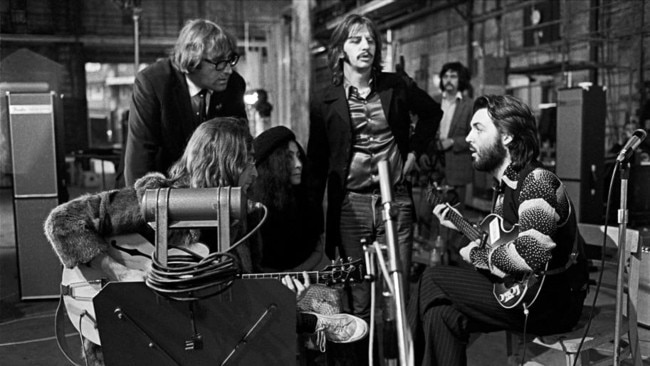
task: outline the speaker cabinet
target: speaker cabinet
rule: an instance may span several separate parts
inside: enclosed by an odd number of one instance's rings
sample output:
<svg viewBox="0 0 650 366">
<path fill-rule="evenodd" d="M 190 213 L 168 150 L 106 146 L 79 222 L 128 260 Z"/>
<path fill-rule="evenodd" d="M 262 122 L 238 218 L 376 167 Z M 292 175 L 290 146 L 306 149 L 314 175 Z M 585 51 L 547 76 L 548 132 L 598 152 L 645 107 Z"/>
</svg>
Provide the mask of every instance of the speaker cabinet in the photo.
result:
<svg viewBox="0 0 650 366">
<path fill-rule="evenodd" d="M 7 98 L 8 104 L 13 174 L 15 225 L 21 299 L 58 298 L 61 275 L 61 265 L 55 253 L 48 242 L 43 232 L 43 223 L 50 211 L 59 204 L 58 160 L 57 155 L 54 118 L 55 114 L 54 93 L 8 93 Z"/>
<path fill-rule="evenodd" d="M 50 211 L 58 205 L 58 198 L 32 198 L 28 199 L 14 199 L 15 221 L 15 231 L 17 247 L 18 269 L 19 274 L 21 299 L 25 300 L 34 299 L 57 298 L 59 294 L 59 286 L 61 279 L 62 266 L 44 234 L 43 224 Z"/>
<path fill-rule="evenodd" d="M 598 224 L 603 224 L 604 216 L 603 190 L 604 162 L 604 138 L 606 111 L 606 98 L 604 89 L 599 86 L 593 86 L 587 89 L 579 88 L 560 89 L 558 94 L 556 151 L 556 174 L 564 183 L 576 209 L 579 222 Z"/>
</svg>

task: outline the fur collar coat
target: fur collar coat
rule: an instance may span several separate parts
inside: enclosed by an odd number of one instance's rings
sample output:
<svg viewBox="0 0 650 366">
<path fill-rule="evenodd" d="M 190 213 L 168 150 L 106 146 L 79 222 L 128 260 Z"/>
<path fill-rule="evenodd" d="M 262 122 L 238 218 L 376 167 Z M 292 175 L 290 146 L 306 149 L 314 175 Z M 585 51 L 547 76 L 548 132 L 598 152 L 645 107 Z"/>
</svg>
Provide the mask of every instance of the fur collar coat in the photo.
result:
<svg viewBox="0 0 650 366">
<path fill-rule="evenodd" d="M 159 173 L 151 173 L 137 180 L 134 186 L 92 194 L 87 194 L 58 206 L 50 213 L 44 224 L 44 230 L 47 238 L 64 266 L 71 268 L 83 263 L 88 263 L 97 255 L 108 251 L 109 245 L 107 238 L 112 236 L 139 233 L 147 225 L 141 212 L 140 203 L 146 189 L 174 187 L 174 182 Z M 182 230 L 170 230 L 170 236 L 167 242 L 171 245 L 184 245 L 199 242 L 200 230 Z M 246 245 L 239 245 L 236 250 L 244 272 L 251 272 L 252 268 L 250 256 L 250 251 Z"/>
</svg>

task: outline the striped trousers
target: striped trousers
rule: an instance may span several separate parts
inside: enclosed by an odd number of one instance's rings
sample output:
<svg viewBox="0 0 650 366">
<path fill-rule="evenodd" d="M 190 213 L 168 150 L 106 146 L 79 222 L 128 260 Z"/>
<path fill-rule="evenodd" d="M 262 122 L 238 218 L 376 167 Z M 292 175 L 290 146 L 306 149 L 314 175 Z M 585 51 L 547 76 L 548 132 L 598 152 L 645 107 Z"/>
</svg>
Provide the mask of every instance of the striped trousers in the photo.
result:
<svg viewBox="0 0 650 366">
<path fill-rule="evenodd" d="M 426 269 L 411 296 L 407 308 L 407 319 L 413 335 L 416 365 L 430 366 L 467 365 L 466 349 L 470 333 L 509 330 L 523 331 L 525 316 L 521 305 L 509 310 L 501 307 L 492 294 L 492 284 L 486 276 L 469 267 L 436 266 Z M 550 286 L 545 285 L 535 303 L 530 308 L 527 333 L 548 334 L 566 330 L 577 322 L 582 308 L 585 292 L 571 293 L 566 288 L 558 289 L 552 281 Z"/>
</svg>

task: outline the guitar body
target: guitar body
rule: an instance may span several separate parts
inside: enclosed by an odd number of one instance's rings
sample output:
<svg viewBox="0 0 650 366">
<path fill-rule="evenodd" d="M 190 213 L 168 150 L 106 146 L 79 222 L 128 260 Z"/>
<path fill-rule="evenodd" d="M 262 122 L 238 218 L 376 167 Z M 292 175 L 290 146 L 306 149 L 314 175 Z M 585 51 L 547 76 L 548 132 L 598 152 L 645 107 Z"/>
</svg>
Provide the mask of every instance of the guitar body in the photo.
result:
<svg viewBox="0 0 650 366">
<path fill-rule="evenodd" d="M 92 301 L 95 295 L 108 283 L 108 279 L 102 271 L 83 265 L 72 268 L 64 268 L 62 275 L 61 286 L 63 288 L 68 287 L 69 289 L 63 297 L 64 304 L 69 318 L 76 330 L 85 338 L 98 345 L 101 345 L 97 327 L 95 313 Z"/>
<path fill-rule="evenodd" d="M 519 229 L 518 225 L 515 225 L 511 228 L 509 230 L 505 228 L 503 219 L 498 214 L 488 214 L 478 225 L 479 231 L 487 235 L 483 237 L 482 245 L 488 248 L 495 248 L 505 244 L 513 240 L 515 240 L 519 233 Z"/>
<path fill-rule="evenodd" d="M 449 209 L 447 217 L 470 241 L 480 240 L 480 247 L 491 249 L 504 245 L 516 239 L 519 234 L 519 226 L 515 225 L 509 229 L 505 228 L 503 218 L 496 214 L 490 214 L 483 219 L 478 225 L 474 225 L 469 222 L 455 210 Z M 536 292 L 531 300 L 527 302 L 528 307 L 532 304 L 539 294 L 544 281 L 545 276 L 538 276 L 532 273 L 528 274 L 522 278 L 516 278 L 509 276 L 501 279 L 489 274 L 489 271 L 486 271 L 493 282 L 493 295 L 502 307 L 509 309 L 514 307 L 521 303 L 529 288 L 536 286 Z M 438 193 L 436 193 L 438 186 L 428 187 L 427 196 L 428 202 L 433 206 L 444 202 Z M 547 262 L 545 269 L 549 266 Z"/>
<path fill-rule="evenodd" d="M 81 335 L 97 345 L 101 345 L 93 304 L 93 298 L 109 281 L 108 277 L 102 270 L 86 265 L 80 265 L 73 268 L 64 268 L 62 275 L 61 288 L 64 295 L 63 300 L 69 317 L 73 325 Z M 147 272 L 152 264 L 151 260 L 155 247 L 138 234 L 130 234 L 108 238 L 109 246 L 108 254 L 119 263 L 129 268 Z M 202 256 L 206 256 L 209 251 L 206 245 L 200 244 L 194 244 L 187 248 Z M 172 248 L 168 251 L 172 255 L 187 254 L 177 249 Z"/>
<path fill-rule="evenodd" d="M 516 279 L 510 276 L 494 281 L 493 288 L 493 295 L 502 307 L 509 309 L 513 308 L 521 303 L 527 293 L 529 288 L 533 288 L 539 284 L 537 291 L 532 301 L 528 302 L 529 307 L 534 301 L 539 293 L 545 277 L 540 278 L 536 275 L 531 273 L 519 279 Z M 498 214 L 490 214 L 482 220 L 478 227 L 479 231 L 485 234 L 481 245 L 490 248 L 495 248 L 508 243 L 516 239 L 519 233 L 519 227 L 516 225 L 509 229 L 505 228 L 504 221 Z"/>
</svg>

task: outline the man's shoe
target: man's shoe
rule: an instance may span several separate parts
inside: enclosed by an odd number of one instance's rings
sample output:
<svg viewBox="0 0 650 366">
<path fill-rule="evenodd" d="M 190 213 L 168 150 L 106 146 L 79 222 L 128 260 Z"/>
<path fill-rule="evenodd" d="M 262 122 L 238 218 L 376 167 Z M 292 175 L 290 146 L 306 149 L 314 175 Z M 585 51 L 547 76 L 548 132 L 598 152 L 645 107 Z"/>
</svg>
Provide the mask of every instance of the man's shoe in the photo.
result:
<svg viewBox="0 0 650 366">
<path fill-rule="evenodd" d="M 348 314 L 323 315 L 315 313 L 308 313 L 317 317 L 316 332 L 320 337 L 322 333 L 328 341 L 339 343 L 349 343 L 358 341 L 367 335 L 368 331 L 368 325 L 364 320 L 355 316 Z"/>
</svg>

